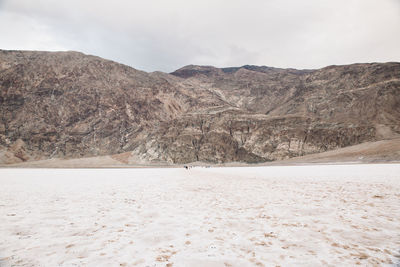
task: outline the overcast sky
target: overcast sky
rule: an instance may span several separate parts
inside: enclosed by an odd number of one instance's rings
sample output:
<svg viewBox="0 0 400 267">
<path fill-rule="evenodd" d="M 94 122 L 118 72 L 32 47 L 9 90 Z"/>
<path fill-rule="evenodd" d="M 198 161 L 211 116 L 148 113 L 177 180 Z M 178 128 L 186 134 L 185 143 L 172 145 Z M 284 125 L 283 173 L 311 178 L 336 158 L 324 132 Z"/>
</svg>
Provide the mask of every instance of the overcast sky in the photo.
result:
<svg viewBox="0 0 400 267">
<path fill-rule="evenodd" d="M 334 64 L 345 64 L 359 62 L 375 62 L 400 61 L 400 0 L 143 0 L 108 0 L 0 0 L 0 49 L 47 50 L 53 51 L 64 50 L 75 50 L 117 61 L 145 71 L 159 70 L 169 72 L 188 64 L 213 65 L 218 67 L 251 64 L 277 67 L 318 68 Z"/>
</svg>

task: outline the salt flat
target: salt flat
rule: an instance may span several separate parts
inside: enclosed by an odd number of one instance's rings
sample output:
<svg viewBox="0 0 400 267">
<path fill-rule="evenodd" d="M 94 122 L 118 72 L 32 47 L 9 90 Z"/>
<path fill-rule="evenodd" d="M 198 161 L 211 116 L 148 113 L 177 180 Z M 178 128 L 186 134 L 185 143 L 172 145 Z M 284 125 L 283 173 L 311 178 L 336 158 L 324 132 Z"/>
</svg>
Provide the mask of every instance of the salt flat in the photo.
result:
<svg viewBox="0 0 400 267">
<path fill-rule="evenodd" d="M 199 168 L 187 170 L 170 168 L 150 169 L 0 169 L 0 266 L 340 266 L 384 266 L 399 262 L 400 242 L 400 164 L 362 165 L 272 166 L 266 167 Z"/>
</svg>

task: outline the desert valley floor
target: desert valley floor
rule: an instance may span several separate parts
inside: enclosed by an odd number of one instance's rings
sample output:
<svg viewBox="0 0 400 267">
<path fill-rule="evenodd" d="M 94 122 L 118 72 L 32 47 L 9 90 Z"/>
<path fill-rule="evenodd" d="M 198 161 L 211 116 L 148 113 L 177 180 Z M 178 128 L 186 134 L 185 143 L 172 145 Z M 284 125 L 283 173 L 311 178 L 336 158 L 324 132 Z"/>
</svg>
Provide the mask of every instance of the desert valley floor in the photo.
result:
<svg viewBox="0 0 400 267">
<path fill-rule="evenodd" d="M 323 165 L 207 168 L 199 167 L 186 170 L 182 168 L 115 169 L 0 169 L 0 266 L 279 266 L 390 266 L 400 262 L 400 164 L 355 164 L 351 165 Z"/>
</svg>

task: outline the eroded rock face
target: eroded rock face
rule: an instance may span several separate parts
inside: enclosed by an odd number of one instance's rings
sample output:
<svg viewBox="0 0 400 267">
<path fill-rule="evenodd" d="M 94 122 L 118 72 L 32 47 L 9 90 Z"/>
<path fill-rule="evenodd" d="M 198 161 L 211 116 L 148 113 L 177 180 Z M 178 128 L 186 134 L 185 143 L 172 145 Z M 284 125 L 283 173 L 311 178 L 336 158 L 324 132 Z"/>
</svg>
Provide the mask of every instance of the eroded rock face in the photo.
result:
<svg viewBox="0 0 400 267">
<path fill-rule="evenodd" d="M 318 119 L 314 120 L 302 117 L 268 118 L 268 116 L 241 115 L 225 113 L 218 117 L 208 115 L 200 118 L 186 116 L 170 121 L 164 125 L 160 126 L 161 131 L 157 131 L 154 135 L 149 137 L 145 143 L 134 150 L 135 154 L 154 160 L 159 159 L 177 163 L 186 163 L 196 161 L 203 161 L 217 163 L 235 161 L 253 163 L 284 159 L 313 153 L 317 153 L 364 142 L 376 139 L 375 127 L 366 125 L 355 125 L 343 122 L 339 123 L 322 123 Z M 146 151 L 153 151 L 150 156 Z"/>
<path fill-rule="evenodd" d="M 159 72 L 147 73 L 107 60 L 74 52 L 46 52 L 0 51 L 0 151 L 7 157 L 22 161 L 55 157 L 71 158 L 132 152 L 135 157 L 147 161 L 165 161 L 173 163 L 186 163 L 195 161 L 220 162 L 259 162 L 281 159 L 325 151 L 369 141 L 395 137 L 400 134 L 400 64 L 396 63 L 332 66 L 317 70 L 300 70 L 250 66 L 220 69 L 212 67 L 188 66 L 169 74 Z M 16 143 L 22 143 L 21 150 L 14 149 Z"/>
</svg>

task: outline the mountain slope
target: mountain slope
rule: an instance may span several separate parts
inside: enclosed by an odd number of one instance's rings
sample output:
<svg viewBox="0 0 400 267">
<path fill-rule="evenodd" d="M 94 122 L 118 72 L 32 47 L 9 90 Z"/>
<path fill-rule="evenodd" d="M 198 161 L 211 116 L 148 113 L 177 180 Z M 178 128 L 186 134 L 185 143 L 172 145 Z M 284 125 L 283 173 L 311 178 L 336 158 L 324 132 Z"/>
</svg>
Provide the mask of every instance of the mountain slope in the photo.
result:
<svg viewBox="0 0 400 267">
<path fill-rule="evenodd" d="M 170 74 L 158 72 L 146 73 L 118 63 L 75 52 L 0 51 L 0 162 L 7 163 L 53 158 L 74 158 L 115 154 L 128 152 L 135 158 L 142 161 L 184 163 L 196 161 L 216 162 L 260 162 L 276 160 L 325 151 L 371 141 L 394 138 L 400 136 L 400 63 L 378 63 L 332 66 L 317 70 L 278 69 L 269 67 L 247 66 L 222 69 L 204 66 L 187 66 Z"/>
<path fill-rule="evenodd" d="M 0 56 L 1 68 L 0 73 L 1 89 L 0 100 L 1 106 L 0 145 L 7 147 L 19 139 L 24 141 L 26 149 L 35 157 L 74 157 L 113 154 L 128 150 L 136 144 L 135 140 L 142 132 L 146 132 L 162 121 L 169 120 L 193 108 L 193 103 L 199 102 L 174 83 L 157 74 L 150 74 L 107 60 L 74 52 L 51 53 L 43 52 L 1 51 Z M 219 102 L 212 99 L 206 105 L 212 105 Z M 211 94 L 206 90 L 204 99 Z"/>
<path fill-rule="evenodd" d="M 264 67 L 249 67 L 222 69 L 200 66 L 188 66 L 171 73 L 190 82 L 200 84 L 216 94 L 220 98 L 229 103 L 229 109 L 214 110 L 178 117 L 162 126 L 165 130 L 159 135 L 155 134 L 151 142 L 157 143 L 155 157 L 175 162 L 198 161 L 224 162 L 231 161 L 257 162 L 282 159 L 339 148 L 370 141 L 396 137 L 400 132 L 400 63 L 395 63 L 375 64 L 357 64 L 345 66 L 333 66 L 318 70 L 289 70 Z M 137 152 L 143 155 L 147 148 Z"/>
</svg>

